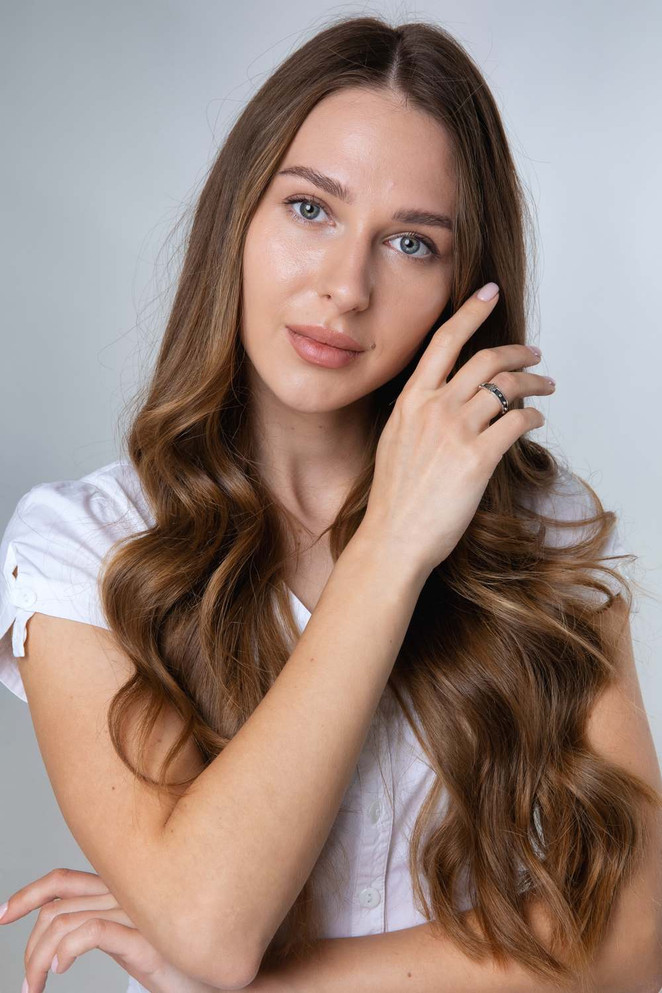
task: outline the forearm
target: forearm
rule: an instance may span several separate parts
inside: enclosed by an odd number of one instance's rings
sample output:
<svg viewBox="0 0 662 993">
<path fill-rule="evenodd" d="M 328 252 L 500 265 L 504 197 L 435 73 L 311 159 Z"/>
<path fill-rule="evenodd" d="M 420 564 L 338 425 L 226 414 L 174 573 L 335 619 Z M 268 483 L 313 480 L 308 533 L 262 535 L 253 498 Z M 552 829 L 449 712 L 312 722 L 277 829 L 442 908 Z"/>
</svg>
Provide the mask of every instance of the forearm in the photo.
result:
<svg viewBox="0 0 662 993">
<path fill-rule="evenodd" d="M 214 984 L 214 951 L 220 941 L 226 949 L 241 941 L 243 961 L 258 961 L 310 874 L 328 836 L 356 766 L 367 732 L 406 632 L 424 580 L 415 570 L 389 560 L 377 543 L 359 539 L 358 531 L 339 559 L 303 634 L 277 679 L 243 726 L 177 803 L 164 828 L 163 839 L 173 876 L 183 886 L 177 901 L 188 907 L 190 931 L 200 978 Z"/>
<path fill-rule="evenodd" d="M 491 958 L 476 963 L 447 938 L 433 934 L 429 923 L 417 926 L 380 934 L 320 940 L 306 960 L 286 963 L 260 972 L 253 983 L 245 988 L 252 993 L 352 993 L 456 993 L 596 993 L 654 993 L 645 962 L 637 962 L 636 947 L 631 951 L 621 943 L 610 940 L 595 959 L 585 984 L 577 983 L 555 985 L 537 978 L 512 960 L 506 967 L 498 967 Z M 548 932 L 546 920 L 540 912 L 536 917 L 536 933 L 542 935 Z M 477 928 L 474 911 L 467 915 Z"/>
<path fill-rule="evenodd" d="M 367 993 L 450 993 L 619 993 L 657 993 L 662 983 L 662 970 L 660 910 L 662 906 L 662 862 L 659 856 L 662 844 L 662 817 L 651 811 L 648 826 L 650 844 L 648 857 L 615 901 L 606 936 L 593 959 L 584 984 L 579 982 L 555 986 L 537 978 L 512 960 L 506 967 L 497 967 L 492 960 L 474 961 L 446 937 L 434 934 L 428 924 L 380 934 L 318 941 L 310 955 L 301 962 L 290 960 L 278 966 L 263 968 L 245 989 L 253 993 Z M 551 930 L 549 914 L 540 901 L 529 902 L 528 919 L 534 934 L 545 947 L 549 948 Z M 463 915 L 473 929 L 479 933 L 475 912 L 471 909 Z M 216 993 L 210 989 L 195 989 L 190 993 Z"/>
</svg>

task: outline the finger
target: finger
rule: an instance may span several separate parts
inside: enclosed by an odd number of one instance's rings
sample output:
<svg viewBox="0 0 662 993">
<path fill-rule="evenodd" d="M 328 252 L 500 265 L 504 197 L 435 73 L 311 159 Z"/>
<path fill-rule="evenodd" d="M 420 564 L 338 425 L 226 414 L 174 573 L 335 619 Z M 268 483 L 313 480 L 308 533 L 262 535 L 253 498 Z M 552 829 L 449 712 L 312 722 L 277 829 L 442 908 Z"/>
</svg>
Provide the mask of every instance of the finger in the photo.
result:
<svg viewBox="0 0 662 993">
<path fill-rule="evenodd" d="M 109 892 L 108 888 L 98 875 L 83 871 L 58 868 L 52 870 L 44 876 L 28 884 L 9 897 L 7 911 L 0 921 L 3 925 L 14 922 L 33 910 L 54 899 L 84 894 L 91 895 L 101 895 Z"/>
<path fill-rule="evenodd" d="M 62 972 L 71 965 L 75 958 L 84 952 L 98 947 L 110 954 L 126 954 L 128 962 L 139 946 L 144 957 L 138 961 L 149 966 L 160 963 L 161 959 L 136 929 L 125 925 L 118 919 L 121 914 L 114 911 L 100 912 L 94 911 L 94 918 L 87 911 L 58 915 L 40 938 L 25 966 L 25 975 L 30 993 L 42 993 L 51 967 L 55 964 L 57 972 Z M 108 933 L 113 939 L 101 944 L 98 938 Z M 138 945 L 132 940 L 136 934 L 142 939 L 142 944 Z M 69 941 L 72 934 L 79 934 L 75 941 Z M 112 926 L 113 930 L 106 930 L 105 925 Z M 55 955 L 59 961 L 54 963 Z"/>
<path fill-rule="evenodd" d="M 40 910 L 35 924 L 27 942 L 24 956 L 26 964 L 31 956 L 37 943 L 43 934 L 50 926 L 56 916 L 78 912 L 85 912 L 90 914 L 94 911 L 100 912 L 120 909 L 114 897 L 110 892 L 104 894 L 73 898 L 58 899 L 45 904 Z"/>
<path fill-rule="evenodd" d="M 453 402 L 462 404 L 472 399 L 479 384 L 486 381 L 493 382 L 500 388 L 498 377 L 507 372 L 519 371 L 525 367 L 535 365 L 541 358 L 532 352 L 527 345 L 511 344 L 482 349 L 470 358 L 457 372 L 445 389 Z M 507 397 L 506 391 L 501 389 Z"/>
<path fill-rule="evenodd" d="M 493 470 L 503 455 L 517 439 L 530 430 L 542 426 L 545 422 L 545 417 L 537 408 L 530 406 L 512 409 L 500 417 L 477 437 L 476 441 L 477 449 L 487 465 Z"/>
<path fill-rule="evenodd" d="M 140 982 L 147 978 L 163 966 L 163 958 L 137 929 L 129 928 L 105 916 L 98 918 L 92 918 L 68 933 L 62 938 L 57 947 L 57 962 L 51 962 L 55 967 L 54 972 L 60 974 L 66 971 L 76 959 L 86 952 L 95 949 L 101 950 L 112 957 L 118 964 Z M 42 992 L 37 987 L 37 993 Z"/>
<path fill-rule="evenodd" d="M 549 395 L 554 392 L 555 388 L 548 380 L 535 374 L 508 371 L 501 373 L 489 380 L 497 386 L 511 406 L 515 400 L 523 397 L 536 395 L 540 396 Z M 474 396 L 465 404 L 464 415 L 468 426 L 477 433 L 485 429 L 493 418 L 501 414 L 502 406 L 498 397 L 487 389 L 477 388 Z"/>
<path fill-rule="evenodd" d="M 455 364 L 463 346 L 494 309 L 500 297 L 498 292 L 491 300 L 483 301 L 477 297 L 478 290 L 467 299 L 450 318 L 435 332 L 404 389 L 436 389 L 445 382 Z"/>
</svg>

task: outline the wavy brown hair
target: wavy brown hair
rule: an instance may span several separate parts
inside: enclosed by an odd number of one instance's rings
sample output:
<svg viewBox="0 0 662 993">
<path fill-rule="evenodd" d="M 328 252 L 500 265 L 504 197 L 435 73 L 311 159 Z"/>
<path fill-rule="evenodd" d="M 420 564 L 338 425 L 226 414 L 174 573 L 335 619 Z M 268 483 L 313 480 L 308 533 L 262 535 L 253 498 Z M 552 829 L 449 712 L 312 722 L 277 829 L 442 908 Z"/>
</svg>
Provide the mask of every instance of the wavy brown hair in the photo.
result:
<svg viewBox="0 0 662 993">
<path fill-rule="evenodd" d="M 369 497 L 377 442 L 395 401 L 434 332 L 482 283 L 495 280 L 502 292 L 495 309 L 464 346 L 451 375 L 479 349 L 526 341 L 528 208 L 495 100 L 477 66 L 456 40 L 438 25 L 416 22 L 395 27 L 373 16 L 334 19 L 289 56 L 258 90 L 233 125 L 204 182 L 187 237 L 182 268 L 156 362 L 125 435 L 126 447 L 153 514 L 153 526 L 116 544 L 104 565 L 100 590 L 107 622 L 137 670 L 111 701 L 108 724 L 117 754 L 144 783 L 180 795 L 191 783 L 170 783 L 167 770 L 191 736 L 207 763 L 218 755 L 262 700 L 290 656 L 298 634 L 284 577 L 288 515 L 259 475 L 249 424 L 245 353 L 240 340 L 242 254 L 246 232 L 258 204 L 301 124 L 320 99 L 349 86 L 392 91 L 442 125 L 451 143 L 458 190 L 451 299 L 407 368 L 375 392 L 375 414 L 364 468 L 328 530 L 334 562 L 361 523 Z M 662 800 L 644 781 L 597 755 L 584 737 L 591 704 L 617 674 L 596 617 L 615 597 L 598 570 L 618 581 L 631 610 L 633 598 L 627 579 L 598 561 L 617 520 L 586 483 L 594 513 L 561 525 L 536 511 L 533 499 L 553 491 L 564 469 L 543 446 L 523 435 L 503 454 L 470 525 L 451 555 L 432 571 L 420 595 L 387 688 L 415 731 L 436 775 L 411 839 L 410 868 L 416 897 L 426 918 L 472 958 L 515 959 L 540 977 L 561 981 L 585 968 L 604 937 L 618 896 L 639 863 L 647 839 L 644 807 Z M 309 951 L 319 934 L 321 888 L 314 870 L 282 923 L 263 960 L 271 963 Z M 147 774 L 145 746 L 164 705 L 174 706 L 186 724 L 155 779 Z M 557 945 L 545 947 L 529 926 L 523 909 L 533 894 L 552 910 Z M 480 934 L 471 929 L 453 897 L 462 878 L 470 878 Z M 549 526 L 580 527 L 583 538 L 571 544 L 546 541 Z M 135 763 L 126 750 L 128 726 L 136 711 L 139 748 Z M 442 820 L 434 815 L 445 788 L 451 801 Z"/>
</svg>

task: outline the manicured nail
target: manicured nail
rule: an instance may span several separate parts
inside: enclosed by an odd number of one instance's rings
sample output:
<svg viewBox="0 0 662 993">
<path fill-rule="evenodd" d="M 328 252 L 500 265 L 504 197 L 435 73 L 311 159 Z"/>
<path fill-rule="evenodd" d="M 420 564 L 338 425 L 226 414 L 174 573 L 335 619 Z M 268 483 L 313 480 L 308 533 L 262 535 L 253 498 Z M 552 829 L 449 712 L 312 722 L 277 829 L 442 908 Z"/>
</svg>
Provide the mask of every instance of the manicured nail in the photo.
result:
<svg viewBox="0 0 662 993">
<path fill-rule="evenodd" d="M 4 916 L 8 908 L 8 902 L 4 902 L 0 907 L 0 919 Z"/>
<path fill-rule="evenodd" d="M 541 357 L 541 350 L 540 348 L 536 346 L 528 345 L 529 350 L 534 353 L 537 357 Z"/>
<path fill-rule="evenodd" d="M 484 301 L 488 301 L 494 298 L 499 291 L 499 287 L 495 282 L 490 282 L 484 285 L 476 294 L 477 299 Z"/>
<path fill-rule="evenodd" d="M 22 990 L 21 993 L 29 993 L 29 989 L 26 977 L 23 982 Z"/>
<path fill-rule="evenodd" d="M 57 954 L 56 954 L 53 958 L 50 969 L 52 972 L 56 973 L 59 967 L 58 959 Z"/>
</svg>

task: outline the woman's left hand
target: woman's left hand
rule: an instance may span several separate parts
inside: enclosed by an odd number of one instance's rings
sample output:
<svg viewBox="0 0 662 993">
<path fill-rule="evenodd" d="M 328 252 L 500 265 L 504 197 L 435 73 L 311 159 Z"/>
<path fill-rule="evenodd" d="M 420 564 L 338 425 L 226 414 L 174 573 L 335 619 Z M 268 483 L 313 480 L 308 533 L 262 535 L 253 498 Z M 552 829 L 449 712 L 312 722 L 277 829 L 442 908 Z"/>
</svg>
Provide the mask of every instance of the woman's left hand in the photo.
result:
<svg viewBox="0 0 662 993">
<path fill-rule="evenodd" d="M 24 960 L 29 993 L 42 993 L 55 955 L 58 961 L 54 972 L 60 974 L 68 969 L 76 958 L 93 948 L 104 951 L 151 993 L 217 993 L 215 988 L 185 975 L 169 963 L 147 940 L 117 902 L 100 877 L 94 873 L 60 868 L 52 871 L 22 888 L 10 897 L 8 910 L 0 920 L 1 925 L 14 922 L 37 908 L 41 908 L 37 920 L 26 945 Z"/>
</svg>

